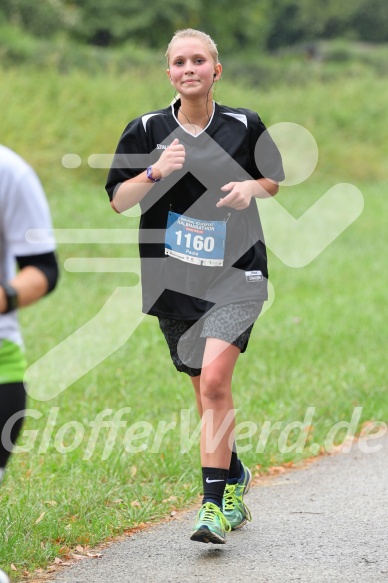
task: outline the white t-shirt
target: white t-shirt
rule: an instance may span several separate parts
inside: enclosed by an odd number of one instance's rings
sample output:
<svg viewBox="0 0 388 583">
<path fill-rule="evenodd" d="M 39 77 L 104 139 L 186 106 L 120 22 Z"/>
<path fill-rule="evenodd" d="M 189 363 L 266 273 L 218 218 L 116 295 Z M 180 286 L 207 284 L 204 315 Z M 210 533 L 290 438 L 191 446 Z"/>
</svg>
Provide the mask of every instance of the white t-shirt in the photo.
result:
<svg viewBox="0 0 388 583">
<path fill-rule="evenodd" d="M 16 257 L 37 255 L 54 251 L 55 243 L 52 231 L 52 224 L 48 204 L 41 184 L 33 169 L 19 156 L 10 149 L 0 145 L 0 282 L 8 282 L 16 274 Z M 0 340 L 7 340 L 22 345 L 22 340 L 18 324 L 16 311 L 5 314 L 0 314 Z M 26 234 L 31 229 L 43 229 L 41 236 L 34 236 L 34 243 L 27 241 Z"/>
</svg>

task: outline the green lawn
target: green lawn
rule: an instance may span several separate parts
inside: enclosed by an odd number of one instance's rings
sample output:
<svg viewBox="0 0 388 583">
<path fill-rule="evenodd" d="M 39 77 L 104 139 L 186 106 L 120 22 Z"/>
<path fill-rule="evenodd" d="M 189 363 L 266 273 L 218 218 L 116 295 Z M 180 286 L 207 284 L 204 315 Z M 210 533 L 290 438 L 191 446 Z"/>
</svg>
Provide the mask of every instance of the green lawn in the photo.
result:
<svg viewBox="0 0 388 583">
<path fill-rule="evenodd" d="M 280 85 L 257 90 L 237 88 L 223 81 L 216 99 L 232 106 L 242 105 L 259 111 L 267 125 L 284 121 L 301 124 L 313 134 L 319 146 L 319 163 L 313 175 L 303 184 L 283 188 L 277 199 L 297 218 L 337 182 L 352 182 L 365 197 L 362 215 L 309 264 L 299 268 L 288 267 L 270 250 L 270 269 L 276 300 L 255 326 L 248 351 L 237 364 L 234 389 L 238 423 L 249 422 L 241 433 L 240 447 L 245 447 L 244 461 L 253 468 L 298 461 L 312 454 L 311 445 L 322 447 L 331 428 L 340 421 L 350 422 L 356 408 L 361 408 L 357 431 L 365 421 L 388 421 L 388 403 L 385 368 L 387 274 L 385 256 L 388 240 L 384 217 L 388 214 L 385 175 L 387 145 L 382 122 L 388 91 L 385 81 L 368 75 L 360 79 L 337 80 L 324 86 L 317 82 L 299 88 Z M 81 545 L 93 545 L 121 533 L 137 524 L 167 516 L 173 508 L 185 507 L 198 496 L 201 487 L 198 445 L 195 435 L 197 420 L 189 378 L 175 372 L 155 319 L 147 316 L 123 345 L 50 401 L 29 400 L 29 412 L 19 444 L 27 451 L 14 455 L 0 495 L 0 565 L 17 580 Z M 160 89 L 150 91 L 140 75 L 120 78 L 74 72 L 61 76 L 51 71 L 2 70 L 1 101 L 8 114 L 2 125 L 2 142 L 20 152 L 35 166 L 46 188 L 56 229 L 135 229 L 138 219 L 114 215 L 104 190 L 106 171 L 89 168 L 87 161 L 91 153 L 111 153 L 127 120 L 171 101 L 171 91 L 160 70 Z M 62 270 L 60 285 L 54 294 L 20 314 L 29 360 L 32 364 L 95 317 L 116 288 L 136 287 L 137 279 L 128 273 L 68 272 L 72 258 L 136 258 L 135 246 L 115 243 L 59 243 L 58 252 Z M 108 347 L 125 330 L 132 313 L 119 308 L 99 329 L 95 342 Z M 56 371 L 59 379 L 93 349 L 93 339 L 69 352 Z M 289 431 L 283 446 L 278 437 L 292 422 L 303 422 L 309 407 L 311 414 L 304 451 L 294 451 L 300 430 Z M 83 162 L 78 169 L 65 169 L 60 162 L 66 153 L 77 153 Z M 98 427 L 99 418 L 112 423 L 116 414 L 116 427 Z M 337 441 L 343 440 L 346 429 L 338 432 Z"/>
</svg>

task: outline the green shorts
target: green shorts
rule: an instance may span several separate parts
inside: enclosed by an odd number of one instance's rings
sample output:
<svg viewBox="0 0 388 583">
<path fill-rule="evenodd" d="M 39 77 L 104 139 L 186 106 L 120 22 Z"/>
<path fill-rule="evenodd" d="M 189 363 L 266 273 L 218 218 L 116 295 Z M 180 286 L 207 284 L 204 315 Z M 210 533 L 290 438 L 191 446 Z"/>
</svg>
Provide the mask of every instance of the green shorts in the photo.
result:
<svg viewBox="0 0 388 583">
<path fill-rule="evenodd" d="M 0 340 L 0 384 L 3 384 L 13 382 L 22 382 L 23 380 L 26 368 L 26 362 L 25 355 L 22 348 L 18 345 L 8 340 Z"/>
</svg>

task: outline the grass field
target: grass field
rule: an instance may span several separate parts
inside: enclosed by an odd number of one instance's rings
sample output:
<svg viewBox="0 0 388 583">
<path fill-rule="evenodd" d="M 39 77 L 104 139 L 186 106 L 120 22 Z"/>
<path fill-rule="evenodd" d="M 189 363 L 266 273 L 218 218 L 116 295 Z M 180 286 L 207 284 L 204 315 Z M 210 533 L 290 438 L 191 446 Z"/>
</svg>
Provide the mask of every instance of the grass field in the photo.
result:
<svg viewBox="0 0 388 583">
<path fill-rule="evenodd" d="M 383 121 L 388 95 L 386 80 L 367 72 L 360 78 L 336 79 L 324 86 L 316 81 L 301 87 L 280 84 L 252 89 L 228 83 L 226 72 L 215 99 L 229 105 L 257 109 L 267 125 L 285 121 L 300 124 L 312 133 L 319 146 L 319 163 L 313 175 L 302 184 L 283 188 L 277 198 L 294 217 L 299 217 L 336 183 L 353 183 L 364 195 L 364 209 L 360 217 L 309 264 L 297 269 L 288 266 L 270 250 L 270 269 L 276 299 L 255 327 L 248 350 L 237 365 L 234 391 L 239 423 L 249 421 L 241 433 L 240 447 L 245 447 L 244 462 L 264 472 L 271 466 L 296 462 L 321 450 L 332 427 L 341 421 L 349 423 L 357 407 L 361 409 L 354 428 L 358 431 L 366 421 L 388 421 L 388 401 L 385 368 L 387 274 L 385 256 L 388 240 L 385 218 L 388 212 L 386 167 L 387 143 Z M 29 400 L 29 413 L 19 445 L 28 451 L 15 454 L 0 493 L 0 564 L 16 581 L 39 568 L 44 568 L 57 557 L 65 559 L 75 546 L 91 547 L 141 523 L 168 516 L 172 509 L 184 507 L 197 498 L 201 488 L 198 444 L 195 435 L 197 420 L 189 379 L 175 372 L 155 320 L 147 316 L 124 344 L 50 401 Z M 155 87 L 140 73 L 120 76 L 71 72 L 60 76 L 52 70 L 19 69 L 2 70 L 1 102 L 7 114 L 3 120 L 1 142 L 21 153 L 38 171 L 48 195 L 56 229 L 135 229 L 138 218 L 117 216 L 110 209 L 104 189 L 106 170 L 96 170 L 87 165 L 90 154 L 112 152 L 127 120 L 168 103 L 173 96 L 162 70 L 155 70 Z M 125 272 L 74 272 L 65 270 L 72 258 L 136 258 L 135 246 L 103 243 L 85 243 L 59 243 L 58 253 L 62 269 L 61 283 L 54 294 L 20 314 L 29 362 L 33 363 L 92 319 L 118 287 L 136 286 L 137 279 Z M 126 311 L 105 322 L 97 332 L 107 345 L 126 330 Z M 306 424 L 304 451 L 294 451 L 300 431 L 296 429 L 278 438 L 291 422 L 304 422 L 309 407 L 311 415 Z M 73 367 L 81 354 L 94 350 L 91 342 L 62 362 L 57 378 Z M 80 168 L 64 169 L 61 158 L 70 152 L 81 156 Z M 343 429 L 335 436 L 339 443 L 347 431 Z M 98 419 L 112 423 L 100 427 Z M 265 429 L 273 429 L 265 440 Z"/>
</svg>

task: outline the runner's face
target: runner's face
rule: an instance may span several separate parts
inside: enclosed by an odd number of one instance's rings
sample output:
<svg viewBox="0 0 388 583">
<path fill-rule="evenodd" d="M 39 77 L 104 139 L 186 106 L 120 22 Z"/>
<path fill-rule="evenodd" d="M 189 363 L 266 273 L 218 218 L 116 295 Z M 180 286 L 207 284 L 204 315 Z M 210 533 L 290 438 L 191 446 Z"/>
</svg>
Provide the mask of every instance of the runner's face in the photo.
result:
<svg viewBox="0 0 388 583">
<path fill-rule="evenodd" d="M 207 46 L 202 41 L 192 38 L 186 38 L 175 41 L 172 45 L 169 62 L 169 68 L 167 72 L 172 84 L 182 97 L 187 97 L 187 98 L 206 95 L 213 83 L 213 75 L 218 72 L 219 64 L 215 64 Z"/>
</svg>

